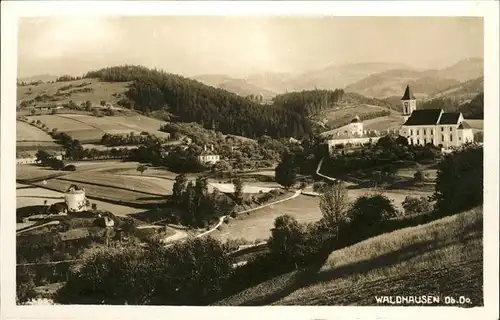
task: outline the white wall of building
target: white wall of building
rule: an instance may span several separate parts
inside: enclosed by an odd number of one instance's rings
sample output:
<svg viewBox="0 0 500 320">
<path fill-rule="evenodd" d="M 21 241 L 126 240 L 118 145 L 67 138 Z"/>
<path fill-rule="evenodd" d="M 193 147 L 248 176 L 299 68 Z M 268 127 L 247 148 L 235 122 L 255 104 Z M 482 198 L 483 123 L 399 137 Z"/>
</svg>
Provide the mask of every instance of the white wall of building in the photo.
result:
<svg viewBox="0 0 500 320">
<path fill-rule="evenodd" d="M 209 163 L 214 164 L 220 161 L 220 155 L 200 155 L 199 157 L 198 155 L 198 160 L 202 163 Z"/>
<path fill-rule="evenodd" d="M 375 143 L 382 137 L 365 137 L 361 138 L 355 138 L 335 139 L 329 140 L 327 141 L 329 152 L 332 152 L 333 148 L 334 150 L 336 145 L 344 145 L 348 144 L 357 145 L 364 144 L 370 142 Z"/>
</svg>

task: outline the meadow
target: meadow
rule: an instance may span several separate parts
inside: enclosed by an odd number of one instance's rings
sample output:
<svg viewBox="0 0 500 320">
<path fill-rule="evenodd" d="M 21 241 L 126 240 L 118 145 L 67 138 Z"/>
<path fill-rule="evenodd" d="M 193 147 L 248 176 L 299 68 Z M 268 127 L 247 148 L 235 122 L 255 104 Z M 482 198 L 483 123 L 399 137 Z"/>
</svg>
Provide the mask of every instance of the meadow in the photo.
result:
<svg viewBox="0 0 500 320">
<path fill-rule="evenodd" d="M 391 296 L 402 295 L 409 296 L 434 295 L 442 298 L 439 305 L 445 305 L 443 296 L 468 296 L 472 301 L 467 307 L 483 305 L 483 250 L 482 237 L 483 233 L 482 208 L 478 207 L 472 210 L 434 221 L 430 223 L 398 230 L 377 236 L 331 253 L 318 271 L 305 272 L 295 271 L 279 276 L 220 301 L 217 305 L 313 305 L 358 306 L 377 305 L 375 296 Z"/>
<path fill-rule="evenodd" d="M 231 219 L 229 224 L 222 226 L 220 230 L 216 231 L 211 235 L 223 241 L 242 238 L 248 241 L 253 242 L 258 239 L 267 239 L 271 234 L 274 222 L 277 217 L 284 214 L 288 214 L 294 217 L 300 222 L 314 222 L 320 219 L 322 215 L 319 206 L 319 197 L 304 195 L 299 196 L 299 197 L 245 214 L 238 215 L 235 219 Z M 359 197 L 372 193 L 382 193 L 392 200 L 394 204 L 399 210 L 403 210 L 402 203 L 408 194 L 408 191 L 397 190 L 383 191 L 364 188 L 358 189 L 348 189 L 348 198 L 352 201 Z M 431 192 L 412 191 L 412 196 L 431 196 Z M 312 191 L 310 188 L 306 191 Z"/>
<path fill-rule="evenodd" d="M 49 134 L 42 130 L 36 127 L 22 121 L 16 121 L 16 143 L 23 142 L 46 142 L 53 143 L 53 138 Z"/>
<path fill-rule="evenodd" d="M 49 106 L 55 103 L 60 104 L 69 102 L 71 100 L 79 105 L 87 100 L 91 101 L 93 105 L 98 106 L 102 100 L 114 105 L 121 99 L 120 95 L 127 91 L 129 83 L 123 82 L 102 82 L 96 79 L 82 79 L 78 80 L 50 83 L 42 83 L 35 85 L 17 86 L 17 96 L 18 101 L 29 100 L 37 100 L 37 105 L 42 106 Z"/>
<path fill-rule="evenodd" d="M 46 114 L 44 115 L 28 116 L 28 121 L 40 121 L 44 124 L 51 130 L 56 129 L 60 132 L 64 132 L 83 143 L 94 143 L 99 142 L 104 134 L 126 134 L 133 133 L 138 135 L 142 132 L 147 132 L 162 138 L 169 138 L 168 134 L 160 131 L 160 127 L 165 123 L 162 121 L 138 115 L 122 116 L 114 116 L 96 117 L 84 114 L 60 114 L 50 115 Z"/>
<path fill-rule="evenodd" d="M 16 185 L 16 204 L 17 208 L 43 205 L 46 200 L 48 205 L 63 201 L 63 193 L 42 188 L 19 184 Z M 116 204 L 95 200 L 89 200 L 93 203 L 97 203 L 98 209 L 109 211 L 118 216 L 123 216 L 144 211 L 144 210 Z M 50 180 L 48 185 L 56 186 L 58 182 L 51 183 L 58 180 Z M 65 185 L 61 185 L 61 190 L 70 186 L 67 182 Z"/>
<path fill-rule="evenodd" d="M 365 117 L 369 117 L 374 114 L 379 113 L 384 111 L 388 111 L 388 109 L 382 107 L 362 104 L 363 105 L 355 105 L 339 107 L 326 110 L 324 116 L 327 120 L 326 125 L 336 128 L 344 125 L 348 123 L 357 115 L 362 118 Z"/>
<path fill-rule="evenodd" d="M 87 197 L 97 199 L 101 201 L 105 201 L 114 202 L 122 204 L 128 204 L 133 206 L 142 205 L 150 205 L 165 201 L 165 197 L 133 190 L 126 188 L 119 188 L 108 186 L 93 184 L 86 182 L 77 182 L 60 178 L 53 179 L 47 180 L 46 183 L 40 182 L 33 183 L 34 185 L 60 192 L 65 192 L 72 184 L 76 184 L 81 187 L 85 188 Z"/>
</svg>

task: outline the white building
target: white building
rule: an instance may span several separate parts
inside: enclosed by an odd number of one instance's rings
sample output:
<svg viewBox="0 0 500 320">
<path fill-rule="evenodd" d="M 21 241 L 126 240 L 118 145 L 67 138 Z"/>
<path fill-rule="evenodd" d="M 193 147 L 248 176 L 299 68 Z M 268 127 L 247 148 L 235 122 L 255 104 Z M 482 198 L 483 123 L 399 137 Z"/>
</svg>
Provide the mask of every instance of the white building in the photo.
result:
<svg viewBox="0 0 500 320">
<path fill-rule="evenodd" d="M 220 155 L 216 154 L 215 154 L 213 146 L 211 144 L 210 151 L 208 151 L 206 146 L 204 146 L 204 150 L 203 151 L 198 157 L 198 161 L 203 164 L 214 164 L 220 161 Z"/>
<path fill-rule="evenodd" d="M 410 145 L 421 145 L 432 144 L 446 149 L 459 146 L 465 143 L 474 141 L 474 137 L 472 129 L 464 120 L 462 113 L 458 112 L 445 112 L 441 109 L 424 109 L 418 110 L 415 97 L 413 95 L 409 86 L 407 86 L 402 98 L 403 116 L 405 121 L 399 131 L 400 135 L 406 137 Z"/>
<path fill-rule="evenodd" d="M 39 162 L 36 157 L 29 157 L 25 158 L 17 158 L 16 160 L 16 164 L 34 164 L 39 163 Z M 59 160 L 62 160 L 62 155 L 56 155 L 52 157 Z"/>
<path fill-rule="evenodd" d="M 360 119 L 358 115 L 355 116 L 355 117 L 348 126 L 349 134 L 353 136 L 362 136 L 363 134 L 363 123 Z"/>
</svg>

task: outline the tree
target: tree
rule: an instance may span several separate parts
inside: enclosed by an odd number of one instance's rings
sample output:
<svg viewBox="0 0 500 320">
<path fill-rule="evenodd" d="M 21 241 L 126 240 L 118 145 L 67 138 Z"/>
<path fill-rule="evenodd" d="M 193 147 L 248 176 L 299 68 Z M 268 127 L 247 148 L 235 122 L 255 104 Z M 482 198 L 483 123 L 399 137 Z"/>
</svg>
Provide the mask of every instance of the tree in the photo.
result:
<svg viewBox="0 0 500 320">
<path fill-rule="evenodd" d="M 436 208 L 440 213 L 444 215 L 456 213 L 473 207 L 483 203 L 483 147 L 479 145 L 471 144 L 465 145 L 449 154 L 445 155 L 440 164 L 439 162 L 434 197 L 436 200 Z"/>
<path fill-rule="evenodd" d="M 172 192 L 172 197 L 174 204 L 179 205 L 180 205 L 182 201 L 183 193 L 185 192 L 187 183 L 187 179 L 185 174 L 180 174 L 175 177 L 175 181 L 173 185 Z"/>
<path fill-rule="evenodd" d="M 406 215 L 408 215 L 428 212 L 432 210 L 432 206 L 429 200 L 425 197 L 419 197 L 421 198 L 415 197 L 407 196 L 403 202 L 402 201 L 402 205 Z"/>
<path fill-rule="evenodd" d="M 36 158 L 38 162 L 44 166 L 48 165 L 48 160 L 52 158 L 52 154 L 51 156 L 47 151 L 43 150 L 38 150 L 36 154 Z"/>
<path fill-rule="evenodd" d="M 100 106 L 105 106 L 106 105 L 106 101 L 105 100 L 101 100 L 100 102 Z"/>
<path fill-rule="evenodd" d="M 84 105 L 85 110 L 87 111 L 91 111 L 93 107 L 92 102 L 89 100 L 87 100 Z"/>
<path fill-rule="evenodd" d="M 427 176 L 423 169 L 419 167 L 418 166 L 417 170 L 414 175 L 414 181 L 416 184 L 420 184 L 426 181 L 427 177 Z"/>
<path fill-rule="evenodd" d="M 137 171 L 141 173 L 141 176 L 147 169 L 148 168 L 144 165 L 140 165 L 137 167 Z"/>
<path fill-rule="evenodd" d="M 281 263 L 287 264 L 303 263 L 303 257 L 307 254 L 305 245 L 307 237 L 305 226 L 301 224 L 293 217 L 289 215 L 283 215 L 276 218 L 274 223 L 274 227 L 271 231 L 271 236 L 268 241 L 268 246 L 271 252 Z"/>
<path fill-rule="evenodd" d="M 320 195 L 320 204 L 319 204 L 323 217 L 325 223 L 331 230 L 335 228 L 337 232 L 340 225 L 348 222 L 349 205 L 348 192 L 346 187 L 343 182 L 336 182 Z"/>
<path fill-rule="evenodd" d="M 28 270 L 26 266 L 19 266 L 16 271 L 16 299 L 17 303 L 24 303 L 36 297 L 35 285 L 33 279 L 31 270 Z M 24 260 L 20 262 L 22 265 L 25 261 Z"/>
<path fill-rule="evenodd" d="M 358 197 L 351 207 L 349 213 L 351 221 L 351 227 L 354 231 L 359 232 L 360 235 L 368 235 L 377 230 L 383 221 L 396 216 L 397 214 L 397 210 L 391 200 L 384 195 L 380 194 L 370 195 Z"/>
<path fill-rule="evenodd" d="M 234 194 L 233 194 L 235 201 L 238 205 L 241 205 L 243 201 L 243 190 L 244 186 L 243 182 L 241 178 L 234 178 L 232 182 L 234 186 Z"/>
<path fill-rule="evenodd" d="M 275 169 L 275 179 L 277 183 L 278 183 L 287 189 L 291 187 L 295 184 L 297 176 L 297 168 L 295 167 L 293 159 L 291 155 L 287 154 L 278 165 Z"/>
</svg>

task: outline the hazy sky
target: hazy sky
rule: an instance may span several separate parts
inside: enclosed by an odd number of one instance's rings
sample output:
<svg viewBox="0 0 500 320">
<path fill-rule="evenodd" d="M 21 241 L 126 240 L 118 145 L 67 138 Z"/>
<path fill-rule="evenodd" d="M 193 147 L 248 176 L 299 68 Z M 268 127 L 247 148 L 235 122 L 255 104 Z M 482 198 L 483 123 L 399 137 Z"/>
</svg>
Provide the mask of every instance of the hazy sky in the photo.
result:
<svg viewBox="0 0 500 320">
<path fill-rule="evenodd" d="M 117 64 L 139 64 L 189 76 L 211 73 L 218 73 L 236 76 L 262 71 L 298 73 L 334 64 L 365 62 L 381 62 L 404 63 L 415 68 L 437 68 L 449 65 L 467 57 L 483 57 L 483 22 L 482 18 L 428 17 L 328 17 L 323 18 L 233 17 L 144 17 L 76 18 L 25 18 L 19 22 L 18 63 L 18 77 L 40 74 L 80 74 L 89 70 Z"/>
</svg>

